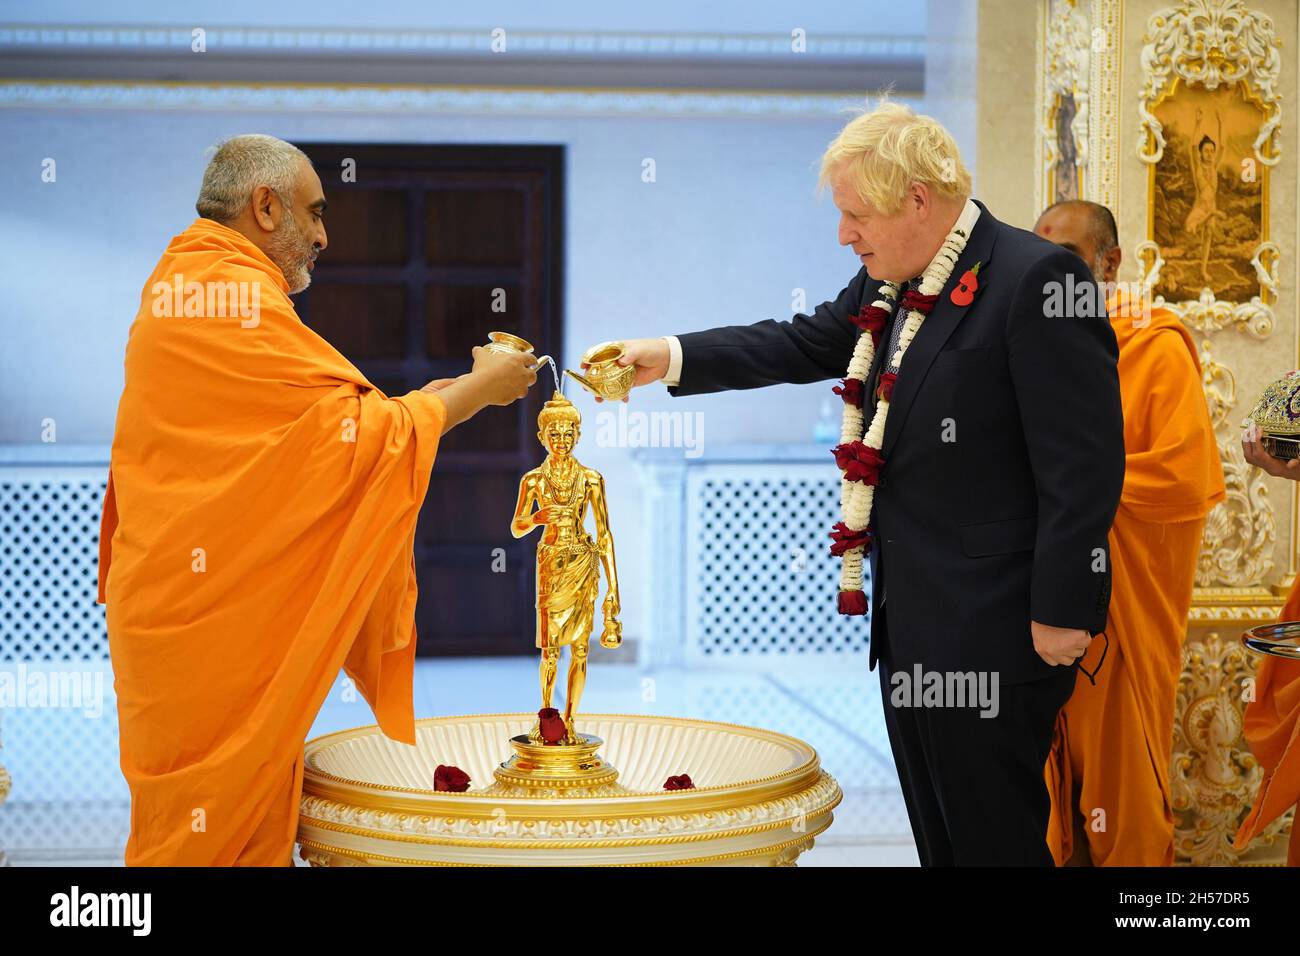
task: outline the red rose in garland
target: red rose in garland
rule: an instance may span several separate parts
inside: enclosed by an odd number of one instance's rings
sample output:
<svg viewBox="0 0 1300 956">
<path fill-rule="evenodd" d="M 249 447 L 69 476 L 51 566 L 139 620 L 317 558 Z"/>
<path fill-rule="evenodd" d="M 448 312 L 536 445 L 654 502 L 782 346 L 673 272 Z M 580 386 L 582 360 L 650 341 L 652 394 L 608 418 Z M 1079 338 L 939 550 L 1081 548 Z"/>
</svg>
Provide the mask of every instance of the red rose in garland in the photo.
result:
<svg viewBox="0 0 1300 956">
<path fill-rule="evenodd" d="M 840 557 L 847 551 L 857 547 L 869 548 L 873 534 L 869 528 L 858 531 L 850 530 L 845 523 L 841 521 L 836 523 L 830 534 L 834 542 L 830 548 L 832 556 Z"/>
<path fill-rule="evenodd" d="M 856 590 L 841 590 L 838 595 L 837 605 L 838 614 L 852 616 L 864 616 L 867 612 L 867 598 L 864 590 L 858 589 Z"/>
<path fill-rule="evenodd" d="M 879 472 L 884 462 L 879 450 L 865 445 L 861 440 L 849 443 L 837 445 L 832 449 L 837 465 L 844 474 L 845 479 L 851 481 L 861 481 L 869 485 L 877 485 L 879 478 Z"/>
<path fill-rule="evenodd" d="M 666 780 L 663 789 L 672 791 L 675 790 L 694 789 L 695 787 L 689 775 L 685 774 L 671 776 Z"/>
<path fill-rule="evenodd" d="M 861 381 L 851 378 L 846 378 L 841 385 L 833 387 L 832 391 L 841 397 L 846 404 L 862 407 L 864 402 L 864 387 Z"/>
<path fill-rule="evenodd" d="M 883 329 L 891 313 L 885 308 L 874 304 L 863 307 L 858 315 L 851 317 L 851 321 L 860 329 L 870 334 L 873 347 L 878 344 Z"/>
<path fill-rule="evenodd" d="M 882 372 L 879 378 L 877 390 L 878 397 L 884 401 L 892 401 L 892 395 L 897 377 L 896 373 L 890 372 Z"/>
</svg>

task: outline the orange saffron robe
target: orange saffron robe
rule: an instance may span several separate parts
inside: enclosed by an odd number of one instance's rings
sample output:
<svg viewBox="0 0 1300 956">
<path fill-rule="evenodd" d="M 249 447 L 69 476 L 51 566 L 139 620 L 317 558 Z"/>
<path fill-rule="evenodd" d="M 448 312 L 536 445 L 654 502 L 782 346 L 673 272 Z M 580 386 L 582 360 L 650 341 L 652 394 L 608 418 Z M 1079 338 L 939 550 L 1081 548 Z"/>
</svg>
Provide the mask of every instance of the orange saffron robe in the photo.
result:
<svg viewBox="0 0 1300 956">
<path fill-rule="evenodd" d="M 1239 829 L 1233 846 L 1241 851 L 1266 827 L 1300 800 L 1300 662 L 1268 656 L 1262 659 L 1256 671 L 1255 700 L 1248 703 L 1245 713 L 1244 734 L 1254 755 L 1263 767 L 1265 775 L 1248 815 Z M 1297 576 L 1278 620 L 1288 622 L 1300 620 L 1300 576 Z M 1292 822 L 1287 861 L 1288 866 L 1300 866 L 1300 825 Z"/>
<path fill-rule="evenodd" d="M 1053 746 L 1045 771 L 1052 804 L 1047 841 L 1058 867 L 1075 852 L 1073 823 L 1077 814 L 1087 834 L 1089 855 L 1094 865 L 1162 866 L 1174 862 L 1173 823 L 1169 775 L 1177 682 L 1205 515 L 1226 496 L 1221 462 L 1202 387 L 1199 361 L 1192 337 L 1171 312 L 1153 308 L 1149 323 L 1119 295 L 1107 304 L 1119 345 L 1119 374 L 1124 420 L 1126 470 L 1120 504 L 1109 537 L 1112 572 L 1112 598 L 1106 629 L 1109 645 L 1098 636 L 1080 665 L 1091 674 L 1101 662 L 1095 685 L 1078 673 L 1074 692 L 1058 716 Z"/>
<path fill-rule="evenodd" d="M 341 668 L 352 678 L 389 738 L 415 744 L 412 681 L 416 643 L 413 535 L 440 439 L 446 409 L 437 395 L 417 391 L 390 400 L 296 315 L 282 272 L 244 235 L 200 218 L 172 240 L 144 288 L 139 312 L 130 329 L 100 535 L 99 600 L 105 605 L 120 727 L 121 766 L 133 796 L 127 865 L 291 865 L 302 780 L 304 739 Z"/>
</svg>

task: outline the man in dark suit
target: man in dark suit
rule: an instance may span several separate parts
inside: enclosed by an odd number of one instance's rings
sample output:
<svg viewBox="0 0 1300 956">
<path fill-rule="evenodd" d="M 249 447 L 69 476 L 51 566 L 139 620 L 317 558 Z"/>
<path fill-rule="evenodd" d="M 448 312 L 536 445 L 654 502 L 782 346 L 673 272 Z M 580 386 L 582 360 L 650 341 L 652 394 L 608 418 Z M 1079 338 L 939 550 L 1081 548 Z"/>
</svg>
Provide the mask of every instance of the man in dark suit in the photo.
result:
<svg viewBox="0 0 1300 956">
<path fill-rule="evenodd" d="M 970 177 L 949 134 L 935 120 L 886 102 L 851 121 L 827 150 L 821 172 L 841 213 L 838 241 L 853 248 L 863 266 L 839 295 L 807 315 L 628 343 L 623 363 L 637 365 L 636 385 L 664 380 L 676 396 L 843 378 L 867 307 L 878 301 L 884 281 L 915 291 L 923 274 L 948 275 L 918 330 L 897 361 L 905 309 L 895 309 L 882 332 L 866 382 L 865 421 L 871 423 L 883 372 L 896 374 L 879 453 L 883 459 L 871 509 L 871 668 L 879 661 L 887 727 L 921 861 L 925 865 L 1051 865 L 1045 837 L 1050 805 L 1042 774 L 1058 711 L 1074 689 L 1075 666 L 1105 623 L 1111 589 L 1107 536 L 1123 485 L 1124 457 L 1116 340 L 1103 308 L 1085 300 L 1093 278 L 1077 255 L 996 219 L 986 207 L 969 199 Z M 959 690 L 973 677 L 996 698 L 977 706 Z M 953 264 L 938 253 L 956 235 L 966 242 Z"/>
</svg>

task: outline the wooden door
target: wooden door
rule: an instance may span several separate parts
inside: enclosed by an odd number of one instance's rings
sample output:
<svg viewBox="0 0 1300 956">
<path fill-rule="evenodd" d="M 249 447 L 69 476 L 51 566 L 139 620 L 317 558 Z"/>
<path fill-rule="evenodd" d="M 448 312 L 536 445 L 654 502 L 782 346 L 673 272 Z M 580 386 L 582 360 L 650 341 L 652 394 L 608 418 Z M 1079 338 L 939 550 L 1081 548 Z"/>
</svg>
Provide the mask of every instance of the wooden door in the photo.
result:
<svg viewBox="0 0 1300 956">
<path fill-rule="evenodd" d="M 553 147 L 302 144 L 318 169 L 329 205 L 325 217 L 329 246 L 318 259 L 309 290 L 297 298 L 299 315 L 389 396 L 401 395 L 432 380 L 468 372 L 473 346 L 487 343 L 490 330 L 510 331 L 533 342 L 538 355 L 562 356 L 563 147 Z M 534 539 L 513 539 L 509 529 L 520 476 L 545 456 L 536 438 L 536 416 L 554 388 L 548 367 L 527 397 L 506 408 L 490 407 L 443 438 L 416 535 L 415 556 L 420 592 L 416 616 L 421 656 L 496 655 L 534 653 Z M 348 168 L 355 168 L 355 181 L 345 181 Z"/>
</svg>

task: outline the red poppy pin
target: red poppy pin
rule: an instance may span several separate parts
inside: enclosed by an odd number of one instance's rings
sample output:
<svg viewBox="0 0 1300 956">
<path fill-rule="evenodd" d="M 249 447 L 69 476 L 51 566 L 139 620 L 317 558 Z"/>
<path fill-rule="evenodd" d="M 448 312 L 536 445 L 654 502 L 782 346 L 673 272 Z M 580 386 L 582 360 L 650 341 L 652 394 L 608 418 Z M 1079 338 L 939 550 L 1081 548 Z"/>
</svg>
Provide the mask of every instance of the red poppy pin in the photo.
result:
<svg viewBox="0 0 1300 956">
<path fill-rule="evenodd" d="M 950 299 L 953 304 L 963 308 L 971 304 L 979 287 L 977 276 L 982 263 L 978 261 L 972 268 L 968 270 L 961 276 L 957 286 L 951 292 Z"/>
</svg>

